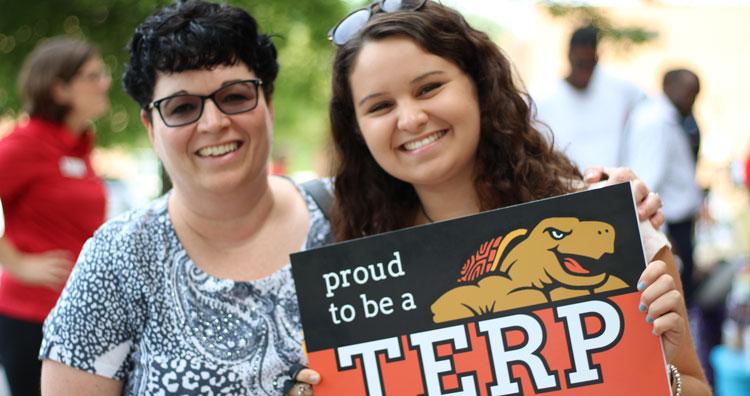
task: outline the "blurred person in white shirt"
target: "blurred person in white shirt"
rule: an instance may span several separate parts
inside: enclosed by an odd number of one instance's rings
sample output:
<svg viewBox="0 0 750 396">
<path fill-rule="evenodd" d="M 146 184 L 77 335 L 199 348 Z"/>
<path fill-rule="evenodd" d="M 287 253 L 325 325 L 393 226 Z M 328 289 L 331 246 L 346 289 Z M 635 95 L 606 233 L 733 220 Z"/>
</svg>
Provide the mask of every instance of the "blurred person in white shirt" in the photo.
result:
<svg viewBox="0 0 750 396">
<path fill-rule="evenodd" d="M 668 234 L 683 265 L 681 276 L 685 291 L 686 302 L 690 303 L 692 295 L 693 273 L 693 238 L 694 220 L 700 209 L 703 199 L 701 191 L 695 181 L 695 163 L 689 139 L 683 130 L 682 120 L 692 113 L 692 109 L 700 89 L 700 82 L 696 74 L 686 69 L 677 69 L 666 72 L 663 81 L 663 93 L 642 103 L 635 109 L 626 129 L 627 142 L 624 154 L 624 165 L 632 168 L 653 191 L 661 195 Z"/>
<path fill-rule="evenodd" d="M 645 97 L 641 89 L 632 83 L 614 76 L 598 65 L 598 51 L 599 31 L 594 27 L 588 26 L 577 29 L 571 36 L 568 57 L 570 68 L 569 74 L 565 78 L 547 82 L 533 89 L 531 93 L 536 106 L 536 118 L 544 125 L 538 125 L 542 131 L 547 130 L 554 141 L 554 147 L 563 152 L 576 163 L 581 171 L 590 165 L 619 166 L 622 162 L 621 153 L 624 136 L 623 132 L 628 117 L 637 103 Z"/>
</svg>

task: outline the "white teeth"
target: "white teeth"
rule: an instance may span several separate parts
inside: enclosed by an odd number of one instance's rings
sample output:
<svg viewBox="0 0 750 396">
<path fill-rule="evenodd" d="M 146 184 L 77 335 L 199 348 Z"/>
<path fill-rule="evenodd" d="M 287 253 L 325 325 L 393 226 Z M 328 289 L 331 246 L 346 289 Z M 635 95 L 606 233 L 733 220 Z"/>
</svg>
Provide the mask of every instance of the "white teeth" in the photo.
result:
<svg viewBox="0 0 750 396">
<path fill-rule="evenodd" d="M 198 155 L 203 157 L 212 156 L 221 156 L 238 149 L 239 145 L 236 141 L 228 144 L 207 147 L 203 148 L 198 151 Z"/>
<path fill-rule="evenodd" d="M 430 135 L 422 139 L 416 141 L 410 142 L 403 144 L 403 146 L 406 150 L 411 151 L 418 149 L 427 145 L 439 139 L 444 136 L 447 132 L 445 130 L 441 130 Z"/>
</svg>

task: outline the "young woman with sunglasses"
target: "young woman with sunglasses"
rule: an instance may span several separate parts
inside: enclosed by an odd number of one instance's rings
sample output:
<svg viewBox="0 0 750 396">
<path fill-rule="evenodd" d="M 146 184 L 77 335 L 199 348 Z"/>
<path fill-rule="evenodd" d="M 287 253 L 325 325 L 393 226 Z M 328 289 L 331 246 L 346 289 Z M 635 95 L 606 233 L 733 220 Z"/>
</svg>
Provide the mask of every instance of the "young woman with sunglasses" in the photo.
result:
<svg viewBox="0 0 750 396">
<path fill-rule="evenodd" d="M 332 30 L 330 37 L 338 47 L 333 66 L 333 95 L 330 107 L 332 130 L 338 161 L 335 171 L 336 205 L 331 225 L 336 239 L 343 240 L 477 213 L 481 211 L 571 192 L 579 187 L 583 179 L 572 163 L 548 144 L 544 136 L 533 127 L 528 97 L 514 84 L 510 62 L 486 34 L 471 27 L 457 11 L 428 0 L 394 1 L 385 0 L 350 15 Z M 643 309 L 653 323 L 653 333 L 662 337 L 666 358 L 681 374 L 681 384 L 674 384 L 674 394 L 702 395 L 710 393 L 690 339 L 686 313 L 678 275 L 668 249 L 665 245 L 641 275 Z"/>
<path fill-rule="evenodd" d="M 289 253 L 324 243 L 330 228 L 311 196 L 287 179 L 269 176 L 268 164 L 273 128 L 272 94 L 278 70 L 275 47 L 268 36 L 259 33 L 254 18 L 237 7 L 190 0 L 165 7 L 146 19 L 136 30 L 129 47 L 131 57 L 124 76 L 125 89 L 140 105 L 142 121 L 154 148 L 174 184 L 171 192 L 144 208 L 134 210 L 107 223 L 88 242 L 60 300 L 47 321 L 40 355 L 43 359 L 42 393 L 62 395 L 155 394 L 293 395 L 309 388 L 299 384 L 290 392 L 293 381 L 316 382 L 312 372 L 294 370 L 304 361 L 298 306 L 289 264 Z"/>
</svg>

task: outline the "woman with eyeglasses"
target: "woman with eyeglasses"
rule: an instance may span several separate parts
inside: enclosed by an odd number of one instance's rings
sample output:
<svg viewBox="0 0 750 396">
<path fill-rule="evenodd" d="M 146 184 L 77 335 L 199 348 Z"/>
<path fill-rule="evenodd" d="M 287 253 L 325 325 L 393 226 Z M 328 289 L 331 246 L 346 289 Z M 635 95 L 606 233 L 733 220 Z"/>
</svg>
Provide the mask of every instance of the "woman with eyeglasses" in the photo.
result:
<svg viewBox="0 0 750 396">
<path fill-rule="evenodd" d="M 543 135 L 533 127 L 528 97 L 514 84 L 510 62 L 486 34 L 471 27 L 459 13 L 436 2 L 425 0 L 382 0 L 345 18 L 330 33 L 331 40 L 338 46 L 333 65 L 333 95 L 330 105 L 331 126 L 338 160 L 335 175 L 336 204 L 332 220 L 332 230 L 337 240 L 345 240 L 477 213 L 482 211 L 571 192 L 580 188 L 582 177 L 572 163 L 549 145 Z M 651 249 L 656 258 L 643 272 L 639 284 L 642 294 L 640 307 L 656 334 L 662 337 L 667 362 L 674 368 L 673 393 L 685 395 L 706 395 L 710 393 L 690 339 L 686 311 L 677 272 L 667 246 L 657 243 L 657 249 Z"/>
<path fill-rule="evenodd" d="M 173 183 L 173 190 L 147 207 L 131 211 L 105 224 L 86 245 L 62 297 L 46 322 L 40 355 L 43 359 L 42 392 L 56 395 L 161 394 L 296 395 L 310 390 L 300 383 L 290 392 L 293 380 L 315 383 L 314 373 L 300 369 L 304 361 L 299 310 L 287 255 L 292 252 L 323 244 L 329 234 L 327 221 L 310 195 L 288 179 L 269 176 L 268 163 L 273 131 L 272 93 L 279 68 L 275 48 L 269 37 L 260 33 L 254 18 L 238 7 L 187 0 L 160 9 L 138 26 L 129 44 L 130 59 L 123 77 L 125 89 L 141 107 L 141 118 L 153 147 Z"/>
<path fill-rule="evenodd" d="M 22 118 L 7 137 L 0 141 L 0 197 L 4 206 L 6 234 L 0 238 L 0 364 L 4 369 L 12 395 L 39 395 L 40 362 L 37 357 L 42 339 L 42 323 L 56 302 L 83 244 L 105 220 L 105 187 L 93 170 L 90 159 L 94 136 L 91 122 L 108 111 L 109 76 L 99 53 L 91 44 L 74 38 L 56 37 L 41 42 L 26 58 L 19 75 L 18 87 L 29 118 Z"/>
</svg>

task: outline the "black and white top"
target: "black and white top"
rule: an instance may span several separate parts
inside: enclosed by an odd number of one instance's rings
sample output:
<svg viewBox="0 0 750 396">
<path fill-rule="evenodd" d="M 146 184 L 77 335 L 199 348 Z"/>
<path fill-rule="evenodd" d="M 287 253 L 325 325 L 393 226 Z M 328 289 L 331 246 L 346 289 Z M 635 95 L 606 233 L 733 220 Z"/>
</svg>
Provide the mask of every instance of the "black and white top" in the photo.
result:
<svg viewBox="0 0 750 396">
<path fill-rule="evenodd" d="M 87 242 L 59 301 L 46 320 L 40 359 L 51 359 L 79 369 L 125 382 L 123 394 L 158 395 L 185 394 L 215 395 L 280 395 L 293 363 L 305 363 L 302 347 L 302 331 L 296 294 L 289 264 L 265 278 L 248 282 L 217 278 L 200 270 L 187 254 L 177 237 L 167 211 L 166 195 L 145 208 L 133 211 L 108 222 Z M 312 198 L 304 192 L 310 214 L 310 231 L 302 250 L 330 243 L 330 225 Z"/>
</svg>

